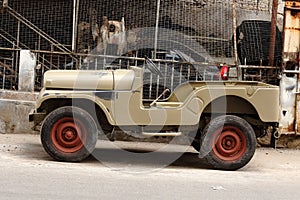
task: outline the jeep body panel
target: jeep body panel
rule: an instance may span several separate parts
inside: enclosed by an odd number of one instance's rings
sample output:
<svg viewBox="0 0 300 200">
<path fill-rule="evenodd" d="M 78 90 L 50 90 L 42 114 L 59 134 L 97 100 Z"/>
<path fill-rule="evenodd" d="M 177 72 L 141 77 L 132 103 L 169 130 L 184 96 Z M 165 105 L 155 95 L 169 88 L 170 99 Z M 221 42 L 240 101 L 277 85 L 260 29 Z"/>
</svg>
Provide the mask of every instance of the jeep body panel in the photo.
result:
<svg viewBox="0 0 300 200">
<path fill-rule="evenodd" d="M 41 106 L 47 106 L 47 102 L 56 99 L 75 101 L 79 99 L 84 99 L 95 103 L 102 110 L 110 124 L 114 126 L 125 126 L 140 125 L 144 126 L 189 125 L 197 125 L 203 112 L 251 114 L 257 114 L 262 122 L 278 122 L 279 114 L 279 92 L 278 87 L 258 82 L 197 82 L 188 82 L 178 86 L 166 100 L 156 102 L 152 107 L 146 104 L 142 101 L 143 79 L 143 69 L 132 66 L 131 70 L 73 71 L 50 71 L 46 72 L 44 80 L 44 88 L 41 92 L 36 104 L 36 114 Z M 232 99 L 242 99 L 254 108 L 243 108 L 243 104 L 239 105 L 239 101 L 231 102 Z M 222 98 L 226 101 L 217 101 Z"/>
<path fill-rule="evenodd" d="M 127 92 L 122 92 L 118 93 L 118 97 L 115 102 L 115 117 L 117 125 L 126 125 L 130 124 L 141 125 L 194 125 L 198 123 L 201 115 L 210 104 L 220 98 L 229 96 L 244 100 L 253 106 L 256 112 L 249 110 L 244 110 L 238 107 L 243 106 L 243 105 L 236 104 L 234 109 L 230 106 L 225 106 L 232 102 L 223 101 L 213 104 L 211 112 L 218 113 L 222 113 L 257 114 L 262 122 L 278 122 L 279 113 L 278 109 L 279 103 L 278 99 L 279 93 L 277 87 L 266 85 L 259 85 L 254 82 L 249 82 L 247 86 L 236 82 L 225 83 L 221 82 L 214 82 L 206 83 L 189 83 L 182 87 L 180 86 L 173 92 L 171 97 L 167 100 L 162 102 L 157 102 L 155 106 L 151 107 L 145 107 L 141 102 L 139 93 L 132 94 Z"/>
<path fill-rule="evenodd" d="M 229 97 L 234 97 L 245 100 L 253 106 L 259 117 L 261 121 L 266 122 L 278 122 L 279 118 L 279 98 L 278 100 L 279 92 L 278 87 L 265 84 L 261 84 L 257 82 L 222 82 L 222 84 L 218 83 L 208 83 L 204 86 L 200 87 L 196 87 L 196 96 L 202 99 L 204 103 L 204 107 L 208 106 L 209 103 L 226 96 L 227 101 L 229 101 Z M 226 105 L 217 103 L 213 104 L 213 112 L 218 113 L 226 113 L 230 113 L 234 112 L 243 113 L 242 105 L 236 104 L 233 111 L 229 109 L 233 109 L 233 106 L 228 106 L 228 104 L 233 102 L 225 102 L 228 107 L 224 108 Z M 244 110 L 245 114 L 252 112 L 249 109 L 248 111 Z M 203 110 L 200 111 L 203 112 Z"/>
</svg>

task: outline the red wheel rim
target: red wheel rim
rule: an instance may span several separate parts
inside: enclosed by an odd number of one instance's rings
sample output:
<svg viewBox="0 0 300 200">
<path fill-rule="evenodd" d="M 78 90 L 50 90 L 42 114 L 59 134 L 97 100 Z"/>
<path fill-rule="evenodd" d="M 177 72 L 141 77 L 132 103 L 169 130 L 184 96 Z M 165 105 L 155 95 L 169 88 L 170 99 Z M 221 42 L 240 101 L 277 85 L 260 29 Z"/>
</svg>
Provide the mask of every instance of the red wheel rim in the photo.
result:
<svg viewBox="0 0 300 200">
<path fill-rule="evenodd" d="M 214 138 L 213 151 L 216 156 L 220 159 L 224 160 L 225 161 L 235 161 L 241 159 L 245 153 L 247 148 L 247 145 L 246 138 L 242 131 L 238 128 L 231 126 L 224 126 L 224 127 L 217 130 L 214 134 Z"/>
<path fill-rule="evenodd" d="M 52 142 L 55 147 L 56 148 L 60 151 L 66 153 L 73 153 L 77 151 L 78 151 L 84 147 L 84 142 L 86 139 L 86 131 L 84 126 L 82 122 L 73 118 L 69 117 L 65 117 L 57 121 L 53 126 L 50 133 Z"/>
</svg>

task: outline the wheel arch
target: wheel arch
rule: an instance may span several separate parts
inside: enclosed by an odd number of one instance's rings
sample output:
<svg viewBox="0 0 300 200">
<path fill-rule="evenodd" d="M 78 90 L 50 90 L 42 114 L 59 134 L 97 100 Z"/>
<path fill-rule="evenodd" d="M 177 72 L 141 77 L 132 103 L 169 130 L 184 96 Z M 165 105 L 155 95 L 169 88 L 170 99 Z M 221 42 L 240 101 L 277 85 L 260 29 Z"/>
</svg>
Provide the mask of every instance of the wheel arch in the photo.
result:
<svg viewBox="0 0 300 200">
<path fill-rule="evenodd" d="M 234 114 L 246 114 L 255 115 L 259 116 L 259 115 L 255 107 L 248 101 L 241 97 L 232 95 L 227 95 L 229 96 L 222 96 L 217 98 L 212 101 L 204 108 L 203 113 L 212 113 L 212 109 L 215 113 L 227 114 L 225 113 Z M 224 104 L 226 104 L 226 107 L 224 107 Z"/>
<path fill-rule="evenodd" d="M 202 123 L 203 127 L 206 123 L 203 123 L 205 117 L 206 118 L 217 117 L 217 116 L 222 115 L 235 115 L 240 117 L 244 119 L 255 128 L 255 127 L 264 126 L 266 123 L 262 121 L 258 112 L 256 108 L 250 102 L 243 98 L 238 96 L 230 95 L 228 96 L 222 96 L 217 98 L 212 101 L 207 105 L 205 107 L 200 118 L 200 126 Z M 257 132 L 257 136 L 261 135 Z M 224 104 L 226 104 L 225 108 Z"/>
<path fill-rule="evenodd" d="M 46 115 L 58 108 L 66 106 L 75 106 L 87 111 L 94 119 L 99 128 L 103 129 L 103 131 L 107 130 L 107 131 L 111 130 L 114 123 L 110 112 L 113 112 L 107 108 L 103 105 L 95 102 L 89 99 L 81 98 L 58 98 L 56 99 L 52 98 L 44 101 L 43 101 L 38 109 L 37 108 L 38 112 L 46 112 Z"/>
</svg>

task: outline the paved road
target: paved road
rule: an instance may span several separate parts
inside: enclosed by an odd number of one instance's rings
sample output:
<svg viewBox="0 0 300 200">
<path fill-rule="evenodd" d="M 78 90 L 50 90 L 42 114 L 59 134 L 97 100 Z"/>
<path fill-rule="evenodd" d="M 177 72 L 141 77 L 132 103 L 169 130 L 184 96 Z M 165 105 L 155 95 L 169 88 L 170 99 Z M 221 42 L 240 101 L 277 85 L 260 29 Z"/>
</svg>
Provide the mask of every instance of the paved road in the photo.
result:
<svg viewBox="0 0 300 200">
<path fill-rule="evenodd" d="M 127 157 L 123 159 L 122 154 L 114 156 L 117 150 L 109 145 L 98 142 L 96 152 L 101 158 L 101 162 L 92 157 L 80 163 L 67 163 L 54 161 L 43 151 L 38 136 L 34 135 L 0 135 L 0 199 L 300 199 L 300 150 L 286 150 L 258 149 L 252 161 L 245 167 L 239 171 L 231 172 L 206 169 L 197 159 L 197 154 L 190 148 L 176 162 L 164 168 L 162 163 L 145 159 L 132 160 Z M 131 151 L 138 151 L 140 156 L 149 151 L 162 146 L 161 145 L 134 143 L 115 143 Z M 161 152 L 156 155 L 159 160 L 178 155 L 178 146 L 174 145 L 170 151 Z"/>
</svg>

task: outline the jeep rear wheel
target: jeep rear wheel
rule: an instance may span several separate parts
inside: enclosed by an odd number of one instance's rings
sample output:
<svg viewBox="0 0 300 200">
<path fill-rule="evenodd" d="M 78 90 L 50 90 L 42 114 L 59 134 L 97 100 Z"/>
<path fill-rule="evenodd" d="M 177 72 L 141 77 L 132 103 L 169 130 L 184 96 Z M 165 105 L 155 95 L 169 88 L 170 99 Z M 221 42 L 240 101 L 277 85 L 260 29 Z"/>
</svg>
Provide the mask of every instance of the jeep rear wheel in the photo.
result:
<svg viewBox="0 0 300 200">
<path fill-rule="evenodd" d="M 41 138 L 42 144 L 45 150 L 50 156 L 56 160 L 63 161 L 80 161 L 87 157 L 94 150 L 97 140 L 97 129 L 95 123 L 93 119 L 88 112 L 79 108 L 75 107 L 62 107 L 51 112 L 46 118 L 43 123 L 41 131 Z"/>
<path fill-rule="evenodd" d="M 254 154 L 256 147 L 256 137 L 253 129 L 249 123 L 240 117 L 228 115 L 226 116 L 221 116 L 211 120 L 204 130 L 201 138 L 201 142 L 200 155 L 205 158 L 209 165 L 216 169 L 231 170 L 235 170 L 240 168 L 246 165 L 250 161 Z"/>
</svg>

